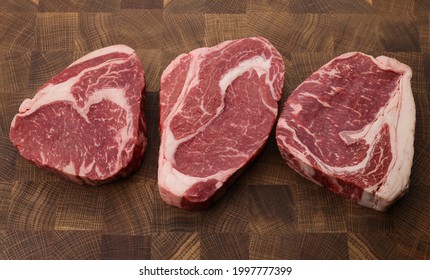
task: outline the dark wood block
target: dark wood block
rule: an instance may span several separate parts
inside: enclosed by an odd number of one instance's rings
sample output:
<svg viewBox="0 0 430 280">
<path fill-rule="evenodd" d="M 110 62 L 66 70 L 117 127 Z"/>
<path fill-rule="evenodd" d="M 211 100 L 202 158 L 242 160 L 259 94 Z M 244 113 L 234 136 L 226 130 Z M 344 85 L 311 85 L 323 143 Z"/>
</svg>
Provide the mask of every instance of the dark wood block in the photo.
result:
<svg viewBox="0 0 430 280">
<path fill-rule="evenodd" d="M 2 182 L 1 184 L 0 182 L 0 231 L 6 228 L 7 222 L 7 217 L 8 217 L 10 201 L 12 197 L 12 191 L 14 184 L 12 183 L 6 183 Z"/>
<path fill-rule="evenodd" d="M 348 218 L 347 214 L 348 204 L 353 203 L 337 195 L 324 188 L 317 185 L 307 180 L 306 184 L 297 187 L 297 197 L 296 201 L 298 221 L 298 228 L 300 232 L 346 232 L 346 223 Z"/>
<path fill-rule="evenodd" d="M 99 12 L 114 12 L 119 10 L 120 6 L 121 0 L 111 0 L 107 1 L 101 0 L 82 0 L 78 1 L 70 0 L 39 0 L 39 11 L 42 12 L 93 12 L 91 13 Z"/>
<path fill-rule="evenodd" d="M 280 186 L 268 186 L 261 185 L 257 186 L 250 186 L 249 195 L 250 222 L 249 227 L 250 234 L 264 234 L 276 236 L 287 233 L 296 232 L 298 228 L 296 196 L 296 191 L 293 187 L 278 185 Z"/>
<path fill-rule="evenodd" d="M 348 259 L 348 246 L 346 233 L 300 233 L 302 234 L 294 233 L 292 234 L 287 234 L 274 236 L 268 235 L 251 235 L 250 250 L 250 259 L 302 259 L 306 260 L 310 259 L 333 260 L 338 260 Z"/>
<path fill-rule="evenodd" d="M 409 16 L 401 17 L 395 17 L 388 15 L 384 15 L 376 14 L 372 15 L 366 14 L 352 14 L 350 15 L 334 15 L 330 17 L 331 26 L 331 30 L 334 40 L 334 48 L 336 52 L 361 51 L 377 56 L 383 51 L 395 51 L 399 52 L 406 51 L 420 51 L 419 32 L 414 18 Z M 399 40 L 400 33 L 406 40 Z"/>
<path fill-rule="evenodd" d="M 209 209 L 202 211 L 202 219 L 201 232 L 241 233 L 246 232 L 250 221 L 253 217 L 250 211 L 249 192 L 250 186 L 233 183 L 222 198 Z"/>
<path fill-rule="evenodd" d="M 150 259 L 151 253 L 151 236 L 129 235 L 103 235 L 101 239 L 101 258 L 105 260 L 131 260 Z"/>
<path fill-rule="evenodd" d="M 113 183 L 110 186 L 103 186 L 105 193 L 103 212 L 103 228 L 106 233 L 110 235 L 149 235 L 152 230 L 152 216 L 154 200 L 154 186 L 151 184 L 146 184 L 139 181 L 137 177 L 132 176 L 124 180 L 122 186 L 119 186 Z"/>
<path fill-rule="evenodd" d="M 0 138 L 0 159 L 2 163 L 0 166 L 0 181 L 7 182 L 12 182 L 15 178 L 15 165 L 17 156 L 17 150 L 14 148 L 9 139 L 8 136 L 2 136 L 4 135 L 8 135 L 9 126 L 4 126 L 6 127 L 2 127 L 3 132 Z"/>
<path fill-rule="evenodd" d="M 121 0 L 121 8 L 124 9 L 162 9 L 163 7 L 164 1 L 162 0 L 142 0 L 138 1 L 132 0 Z"/>
<path fill-rule="evenodd" d="M 203 215 L 201 211 L 190 211 L 177 208 L 177 207 L 166 204 L 161 198 L 157 191 L 155 198 L 153 209 L 152 218 L 152 227 L 151 225 L 152 232 L 174 232 L 178 231 L 191 232 L 200 232 L 202 224 L 202 219 Z"/>
<path fill-rule="evenodd" d="M 208 259 L 218 260 L 223 259 L 221 260 L 233 259 L 237 260 L 244 259 L 249 259 L 249 235 L 245 233 L 239 233 L 235 234 L 227 233 L 201 233 L 201 259 L 210 260 Z"/>
</svg>

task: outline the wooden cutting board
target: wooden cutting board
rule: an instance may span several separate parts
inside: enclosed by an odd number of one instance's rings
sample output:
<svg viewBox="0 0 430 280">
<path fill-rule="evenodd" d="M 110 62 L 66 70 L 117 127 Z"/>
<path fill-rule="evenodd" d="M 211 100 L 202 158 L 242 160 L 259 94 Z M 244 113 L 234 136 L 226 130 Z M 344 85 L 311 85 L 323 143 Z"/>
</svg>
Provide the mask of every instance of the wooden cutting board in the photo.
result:
<svg viewBox="0 0 430 280">
<path fill-rule="evenodd" d="M 430 2 L 422 0 L 391 1 L 387 0 L 331 0 L 269 1 L 247 0 L 232 1 L 136 0 L 86 1 L 60 0 L 8 0 L 0 2 L 0 259 L 430 259 L 430 114 L 429 110 L 430 64 Z M 287 167 L 281 158 L 272 133 L 263 152 L 243 173 L 221 201 L 208 211 L 188 212 L 163 204 L 157 191 L 158 119 L 158 95 L 160 75 L 169 62 L 179 54 L 203 46 L 211 46 L 225 40 L 255 35 L 264 36 L 274 44 L 285 60 L 286 74 L 282 103 L 293 89 L 310 74 L 335 56 L 348 51 L 362 51 L 375 56 L 383 54 L 393 57 L 411 66 L 414 74 L 412 83 L 417 109 L 415 153 L 410 190 L 389 212 L 381 213 L 353 204 L 307 181 Z M 141 168 L 130 177 L 102 187 L 79 186 L 47 173 L 24 161 L 12 146 L 8 138 L 10 123 L 23 99 L 33 96 L 39 87 L 77 58 L 95 49 L 118 43 L 126 44 L 137 50 L 144 67 L 148 84 L 146 109 L 149 143 Z"/>
</svg>

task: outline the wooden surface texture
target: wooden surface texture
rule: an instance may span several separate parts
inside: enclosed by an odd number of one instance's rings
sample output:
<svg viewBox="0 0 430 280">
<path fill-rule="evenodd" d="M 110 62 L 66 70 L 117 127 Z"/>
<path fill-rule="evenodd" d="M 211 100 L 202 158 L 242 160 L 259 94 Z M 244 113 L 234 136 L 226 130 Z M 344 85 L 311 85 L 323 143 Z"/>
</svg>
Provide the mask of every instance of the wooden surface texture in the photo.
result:
<svg viewBox="0 0 430 280">
<path fill-rule="evenodd" d="M 235 1 L 189 0 L 81 0 L 1 0 L 0 5 L 0 259 L 430 259 L 430 110 L 429 106 L 430 68 L 430 1 L 420 0 L 393 1 L 389 0 L 326 0 L 276 1 L 244 0 Z M 314 71 L 334 57 L 347 51 L 362 51 L 375 56 L 388 54 L 413 68 L 412 86 L 417 108 L 415 152 L 409 192 L 385 214 L 356 205 L 325 190 L 302 178 L 286 166 L 279 153 L 272 133 L 263 152 L 242 174 L 219 203 L 204 212 L 188 212 L 167 205 L 161 201 L 157 188 L 158 124 L 158 96 L 160 75 L 169 62 L 179 54 L 199 47 L 215 45 L 221 41 L 255 35 L 263 36 L 270 40 L 283 56 L 286 70 L 282 104 L 291 91 Z M 93 50 L 117 43 L 126 44 L 135 49 L 141 59 L 147 77 L 147 94 L 146 113 L 149 141 L 142 166 L 132 176 L 102 187 L 79 186 L 41 170 L 22 159 L 8 139 L 10 123 L 23 99 L 33 96 L 39 87 L 76 59 Z"/>
</svg>

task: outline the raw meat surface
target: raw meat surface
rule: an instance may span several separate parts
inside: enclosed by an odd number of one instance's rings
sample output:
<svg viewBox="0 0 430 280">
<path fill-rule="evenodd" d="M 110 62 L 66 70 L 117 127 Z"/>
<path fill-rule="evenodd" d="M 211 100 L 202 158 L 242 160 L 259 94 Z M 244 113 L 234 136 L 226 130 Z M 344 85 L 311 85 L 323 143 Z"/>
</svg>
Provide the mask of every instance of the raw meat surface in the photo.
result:
<svg viewBox="0 0 430 280">
<path fill-rule="evenodd" d="M 139 166 L 146 147 L 146 127 L 143 112 L 144 90 L 144 74 L 140 61 L 134 50 L 124 45 L 116 45 L 94 51 L 76 61 L 44 85 L 33 98 L 24 100 L 11 124 L 10 139 L 23 157 L 40 167 L 61 175 L 77 183 L 94 185 L 109 182 L 127 175 Z"/>
<path fill-rule="evenodd" d="M 347 53 L 334 59 L 322 67 L 296 88 L 287 99 L 277 125 L 276 135 L 277 143 L 282 155 L 291 167 L 306 178 L 362 205 L 381 211 L 385 210 L 407 191 L 412 164 L 415 123 L 415 106 L 410 81 L 413 72 L 408 66 L 388 57 L 380 56 L 376 58 L 360 53 Z"/>
<path fill-rule="evenodd" d="M 265 38 L 245 38 L 240 40 L 227 41 L 211 48 L 201 48 L 179 56 L 162 73 L 160 92 L 160 128 L 161 140 L 159 158 L 158 185 L 162 199 L 169 204 L 186 209 L 205 209 L 222 196 L 228 186 L 245 166 L 261 151 L 273 127 L 278 110 L 278 102 L 281 96 L 284 78 L 284 64 L 281 56 Z"/>
</svg>

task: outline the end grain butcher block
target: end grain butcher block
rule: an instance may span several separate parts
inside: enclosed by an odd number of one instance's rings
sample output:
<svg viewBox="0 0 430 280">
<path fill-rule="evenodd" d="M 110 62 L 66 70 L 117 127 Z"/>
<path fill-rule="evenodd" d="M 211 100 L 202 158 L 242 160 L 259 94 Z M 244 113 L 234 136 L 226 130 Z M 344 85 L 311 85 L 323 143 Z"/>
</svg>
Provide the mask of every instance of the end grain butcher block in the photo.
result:
<svg viewBox="0 0 430 280">
<path fill-rule="evenodd" d="M 197 209 L 206 208 L 222 196 L 229 184 L 240 171 L 260 152 L 267 140 L 276 118 L 278 102 L 281 96 L 284 78 L 284 64 L 281 56 L 267 39 L 254 37 L 224 42 L 214 47 L 197 49 L 187 54 L 180 55 L 166 68 L 161 77 L 160 96 L 160 122 L 161 142 L 159 158 L 158 184 L 162 199 L 168 203 L 186 209 Z"/>
<path fill-rule="evenodd" d="M 140 61 L 134 50 L 124 45 L 116 45 L 94 51 L 76 61 L 44 85 L 36 94 L 33 99 L 26 99 L 21 105 L 11 124 L 10 139 L 23 157 L 40 167 L 47 169 L 78 183 L 84 183 L 93 185 L 112 181 L 133 171 L 139 166 L 146 146 L 145 124 L 141 106 L 143 105 L 144 74 Z"/>
<path fill-rule="evenodd" d="M 277 126 L 276 137 L 281 153 L 291 167 L 308 179 L 360 204 L 378 210 L 385 210 L 404 194 L 408 188 L 414 150 L 415 112 L 415 105 L 410 82 L 412 71 L 410 67 L 386 56 L 373 57 L 360 53 L 347 53 L 334 59 L 319 69 L 293 91 L 286 103 Z"/>
</svg>

